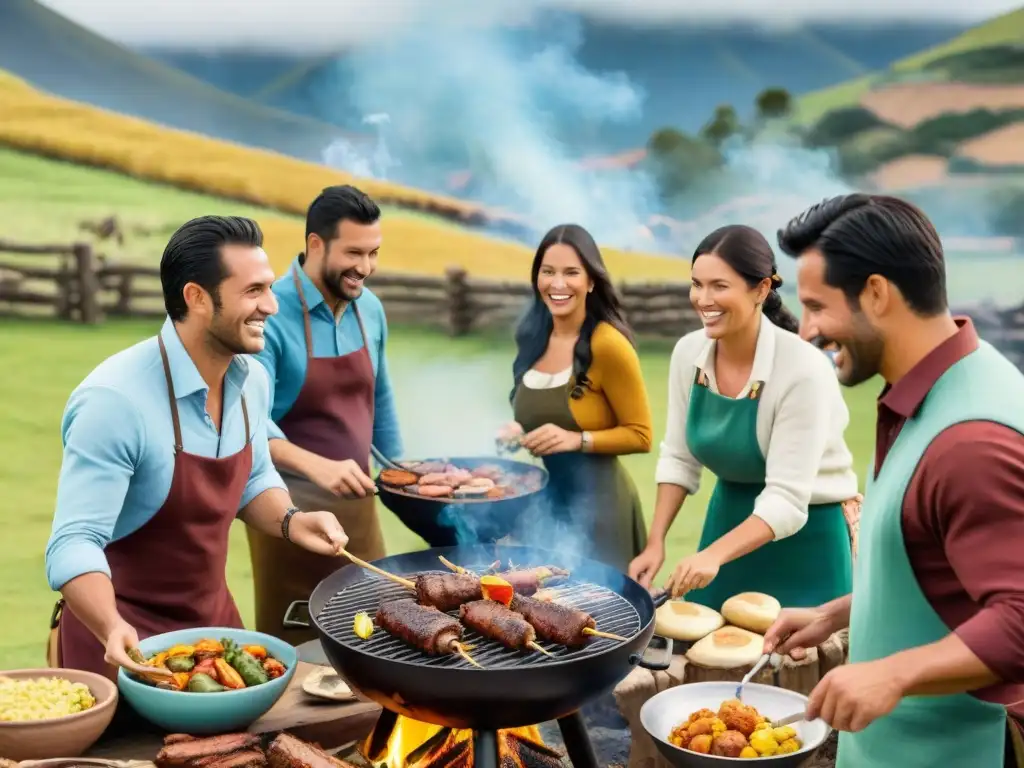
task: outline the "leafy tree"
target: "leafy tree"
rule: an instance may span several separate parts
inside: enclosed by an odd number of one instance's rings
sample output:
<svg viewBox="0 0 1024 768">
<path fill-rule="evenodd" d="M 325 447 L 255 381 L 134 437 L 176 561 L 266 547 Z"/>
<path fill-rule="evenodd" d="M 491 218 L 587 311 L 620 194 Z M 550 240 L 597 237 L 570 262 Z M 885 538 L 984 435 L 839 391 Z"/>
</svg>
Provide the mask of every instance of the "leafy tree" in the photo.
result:
<svg viewBox="0 0 1024 768">
<path fill-rule="evenodd" d="M 687 134 L 674 128 L 662 128 L 655 132 L 647 142 L 648 163 L 659 186 L 662 197 L 667 200 L 684 193 L 697 186 L 711 173 L 721 167 L 723 159 L 716 147 L 701 139 Z"/>
<path fill-rule="evenodd" d="M 787 89 L 779 87 L 768 87 L 757 96 L 755 101 L 758 117 L 763 120 L 786 117 L 792 112 L 793 98 Z"/>
<path fill-rule="evenodd" d="M 740 132 L 742 127 L 735 108 L 727 104 L 716 106 L 713 116 L 700 130 L 700 137 L 713 146 L 719 146 L 730 137 Z"/>
</svg>

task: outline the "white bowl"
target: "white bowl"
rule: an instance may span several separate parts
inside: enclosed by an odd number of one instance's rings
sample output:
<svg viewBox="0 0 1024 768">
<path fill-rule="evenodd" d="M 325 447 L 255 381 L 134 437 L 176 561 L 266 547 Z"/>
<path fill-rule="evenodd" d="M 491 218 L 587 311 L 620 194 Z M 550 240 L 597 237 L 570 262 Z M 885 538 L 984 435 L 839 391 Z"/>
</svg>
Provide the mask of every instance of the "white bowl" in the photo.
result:
<svg viewBox="0 0 1024 768">
<path fill-rule="evenodd" d="M 810 722 L 804 721 L 792 724 L 803 746 L 798 752 L 751 759 L 732 758 L 696 753 L 677 747 L 668 741 L 671 731 L 701 707 L 717 711 L 724 701 L 735 698 L 737 682 L 705 682 L 681 685 L 666 690 L 649 699 L 641 708 L 640 719 L 647 733 L 651 736 L 663 757 L 678 768 L 705 768 L 731 762 L 747 764 L 772 763 L 772 768 L 796 767 L 809 758 L 825 741 L 832 729 L 820 718 Z M 742 702 L 756 708 L 762 716 L 773 720 L 780 719 L 804 710 L 808 700 L 806 696 L 786 689 L 762 684 L 748 683 L 743 687 Z"/>
</svg>

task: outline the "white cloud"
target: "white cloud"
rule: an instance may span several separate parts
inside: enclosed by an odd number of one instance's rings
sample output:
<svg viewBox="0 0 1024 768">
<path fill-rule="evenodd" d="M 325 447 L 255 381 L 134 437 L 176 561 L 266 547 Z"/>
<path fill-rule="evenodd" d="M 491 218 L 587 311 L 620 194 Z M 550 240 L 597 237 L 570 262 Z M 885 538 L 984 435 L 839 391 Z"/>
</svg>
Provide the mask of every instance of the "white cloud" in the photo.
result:
<svg viewBox="0 0 1024 768">
<path fill-rule="evenodd" d="M 445 0 L 40 0 L 43 4 L 99 34 L 126 44 L 205 48 L 248 47 L 316 53 L 332 51 L 353 43 L 372 41 L 428 6 L 433 13 Z M 939 20 L 978 21 L 1020 6 L 1017 0 L 781 0 L 535 0 L 540 4 L 575 10 L 597 17 L 637 23 L 689 20 L 705 22 L 743 22 L 773 25 L 808 21 Z M 477 10 L 488 4 L 488 0 L 480 0 Z"/>
</svg>

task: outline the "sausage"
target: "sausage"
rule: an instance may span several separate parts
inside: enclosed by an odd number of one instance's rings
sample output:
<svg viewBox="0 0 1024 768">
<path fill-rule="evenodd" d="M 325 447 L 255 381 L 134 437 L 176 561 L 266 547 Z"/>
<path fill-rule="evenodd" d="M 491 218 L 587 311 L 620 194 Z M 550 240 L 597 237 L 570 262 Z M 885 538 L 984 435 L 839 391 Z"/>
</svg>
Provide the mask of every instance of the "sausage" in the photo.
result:
<svg viewBox="0 0 1024 768">
<path fill-rule="evenodd" d="M 418 487 L 418 495 L 431 498 L 437 498 L 450 496 L 453 490 L 451 486 L 443 485 L 430 485 L 421 483 Z"/>
<path fill-rule="evenodd" d="M 495 483 L 492 479 L 484 477 L 474 477 L 464 483 L 465 486 L 476 487 L 487 489 L 495 487 Z"/>
</svg>

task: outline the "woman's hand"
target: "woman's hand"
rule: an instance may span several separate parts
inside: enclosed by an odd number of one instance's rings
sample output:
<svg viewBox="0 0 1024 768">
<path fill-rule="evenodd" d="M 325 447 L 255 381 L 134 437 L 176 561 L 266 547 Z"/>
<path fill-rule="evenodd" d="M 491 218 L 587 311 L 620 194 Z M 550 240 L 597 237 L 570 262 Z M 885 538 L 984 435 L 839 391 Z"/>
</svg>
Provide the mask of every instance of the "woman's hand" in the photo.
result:
<svg viewBox="0 0 1024 768">
<path fill-rule="evenodd" d="M 520 442 L 525 429 L 517 422 L 513 421 L 506 424 L 499 429 L 495 439 L 499 452 L 507 452 L 511 453 L 517 451 L 520 447 Z"/>
<path fill-rule="evenodd" d="M 650 589 L 653 580 L 664 563 L 665 557 L 664 545 L 649 543 L 643 551 L 630 562 L 628 569 L 628 575 L 647 589 Z"/>
<path fill-rule="evenodd" d="M 582 446 L 582 436 L 581 432 L 568 431 L 550 423 L 542 426 L 528 433 L 521 438 L 520 445 L 535 456 L 542 456 L 559 453 L 579 451 Z"/>
<path fill-rule="evenodd" d="M 690 591 L 705 587 L 711 583 L 718 574 L 721 563 L 715 556 L 704 550 L 684 559 L 678 563 L 667 586 L 673 598 L 679 597 Z"/>
</svg>

